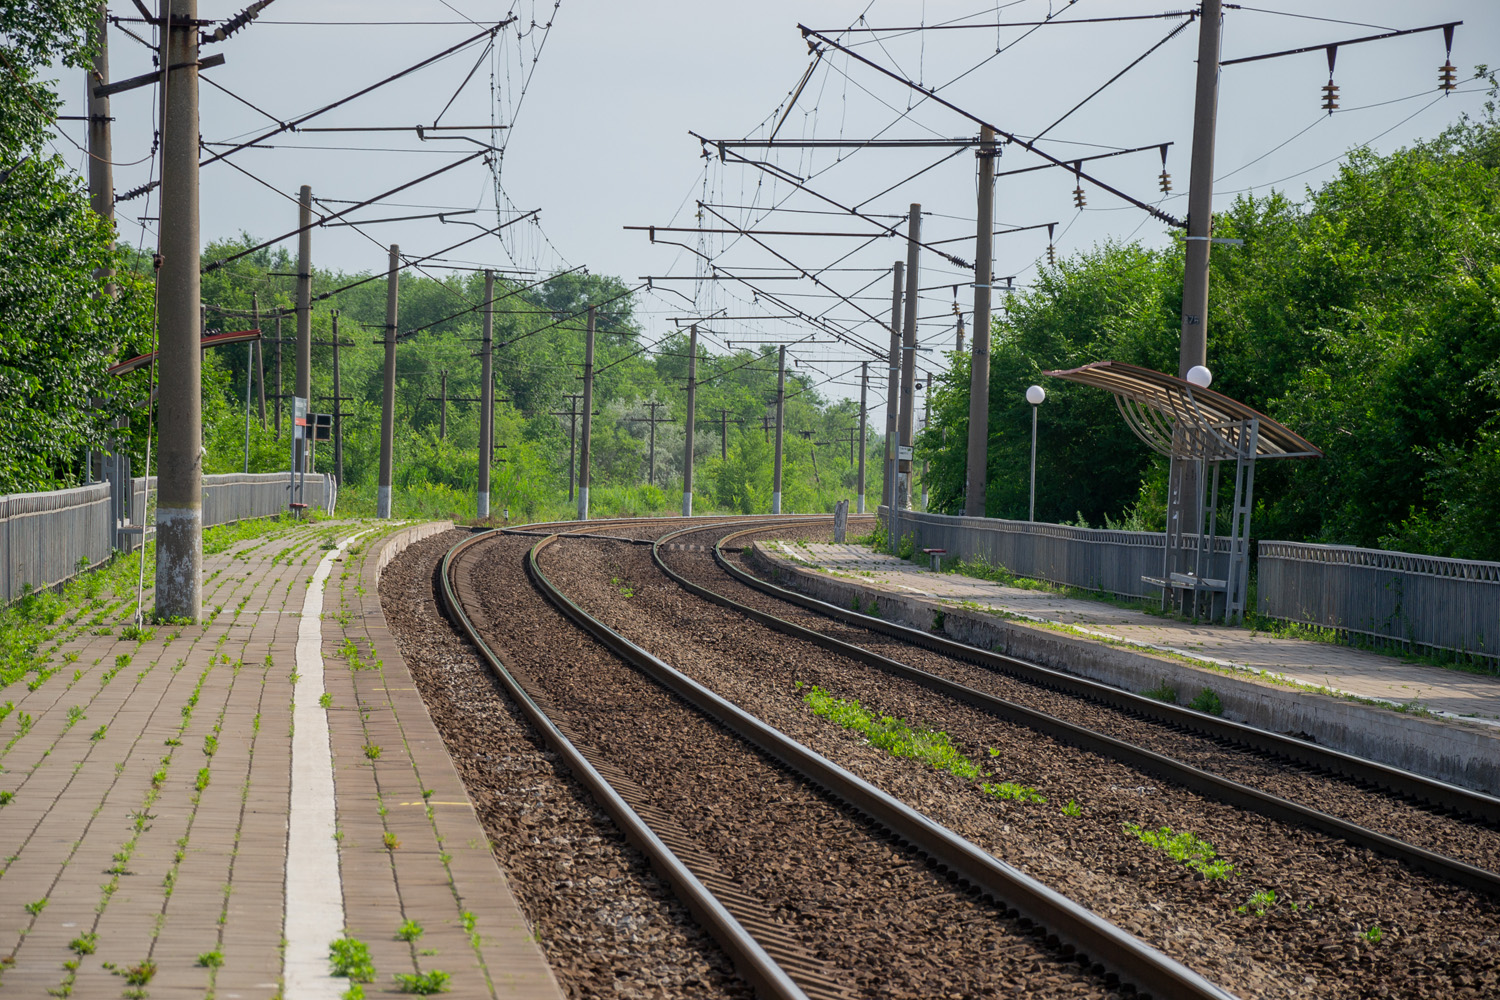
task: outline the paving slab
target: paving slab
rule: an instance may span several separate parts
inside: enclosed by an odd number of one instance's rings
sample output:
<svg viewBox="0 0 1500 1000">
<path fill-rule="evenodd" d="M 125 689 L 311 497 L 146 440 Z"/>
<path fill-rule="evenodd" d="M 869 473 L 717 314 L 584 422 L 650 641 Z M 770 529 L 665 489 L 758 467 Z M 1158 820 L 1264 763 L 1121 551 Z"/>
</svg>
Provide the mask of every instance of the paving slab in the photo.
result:
<svg viewBox="0 0 1500 1000">
<path fill-rule="evenodd" d="M 378 974 L 366 996 L 396 995 L 395 974 L 447 972 L 453 995 L 500 998 L 560 996 L 385 625 L 376 592 L 380 567 L 406 544 L 450 524 L 403 526 L 380 522 L 286 523 L 204 555 L 204 622 L 130 630 L 135 594 L 106 594 L 69 608 L 43 647 L 43 667 L 0 690 L 0 832 L 0 998 L 49 996 L 188 998 L 333 998 L 348 988 L 348 980 L 328 975 L 327 944 L 345 931 L 368 944 Z M 308 894 L 330 902 L 289 937 L 289 907 Z M 395 932 L 408 919 L 424 928 L 417 941 L 400 941 Z M 299 874 L 297 860 L 320 850 L 322 863 Z M 300 826 L 321 839 L 315 845 L 292 834 Z M 298 953 L 313 956 L 309 965 L 291 966 Z M 308 797 L 307 776 L 323 779 Z M 303 820 L 326 816 L 327 830 Z"/>
</svg>

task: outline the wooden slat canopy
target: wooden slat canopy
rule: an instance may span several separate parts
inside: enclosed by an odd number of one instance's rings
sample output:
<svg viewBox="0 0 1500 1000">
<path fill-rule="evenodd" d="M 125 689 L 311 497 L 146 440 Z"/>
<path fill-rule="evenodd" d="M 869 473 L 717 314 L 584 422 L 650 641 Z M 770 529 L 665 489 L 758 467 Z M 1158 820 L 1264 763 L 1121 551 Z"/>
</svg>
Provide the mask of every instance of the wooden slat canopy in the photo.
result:
<svg viewBox="0 0 1500 1000">
<path fill-rule="evenodd" d="M 245 342 L 258 341 L 263 337 L 259 329 L 218 333 L 202 336 L 199 348 L 204 349 Z M 106 370 L 109 374 L 119 376 L 138 369 L 147 365 L 157 357 L 156 351 L 145 355 L 138 356 L 112 366 Z"/>
<path fill-rule="evenodd" d="M 1210 389 L 1198 387 L 1178 377 L 1135 365 L 1112 361 L 1099 361 L 1075 369 L 1043 372 L 1049 376 L 1106 389 L 1115 395 L 1120 412 L 1134 433 L 1156 452 L 1172 457 L 1228 461 L 1240 457 L 1241 442 L 1250 421 L 1256 420 L 1255 459 L 1323 457 L 1321 450 L 1279 422 L 1238 401 Z"/>
</svg>

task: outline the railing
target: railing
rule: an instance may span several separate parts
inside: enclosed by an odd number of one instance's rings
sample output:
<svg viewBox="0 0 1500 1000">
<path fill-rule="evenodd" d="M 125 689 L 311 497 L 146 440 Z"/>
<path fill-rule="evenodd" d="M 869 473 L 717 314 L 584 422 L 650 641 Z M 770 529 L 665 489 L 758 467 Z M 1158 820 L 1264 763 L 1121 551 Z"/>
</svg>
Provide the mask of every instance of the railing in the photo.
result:
<svg viewBox="0 0 1500 1000">
<path fill-rule="evenodd" d="M 1258 612 L 1271 617 L 1312 624 L 1410 646 L 1463 653 L 1492 660 L 1500 658 L 1500 563 L 1462 560 L 1342 546 L 1263 541 L 1259 545 Z"/>
<path fill-rule="evenodd" d="M 1163 533 L 1083 528 L 1064 525 L 903 511 L 898 519 L 901 536 L 913 536 L 917 548 L 943 548 L 950 557 L 972 562 L 981 560 L 1020 576 L 1127 598 L 1159 597 L 1160 589 L 1142 582 L 1142 577 L 1160 577 L 1163 569 Z M 1229 567 L 1230 539 L 1216 538 L 1201 575 L 1206 578 L 1225 578 Z M 1182 541 L 1186 550 L 1195 551 L 1196 539 L 1190 536 Z M 884 521 L 887 510 L 882 506 L 879 513 Z"/>
<path fill-rule="evenodd" d="M 238 473 L 203 476 L 202 499 L 203 528 L 246 519 L 274 516 L 290 509 L 289 474 L 281 473 L 248 474 Z M 326 474 L 311 474 L 306 477 L 304 499 L 311 509 L 331 512 L 335 493 L 333 478 Z M 146 510 L 146 479 L 138 477 L 133 480 L 134 497 L 131 510 Z M 156 477 L 150 477 L 150 489 L 154 501 L 157 484 Z"/>
<path fill-rule="evenodd" d="M 28 586 L 34 590 L 53 586 L 77 574 L 82 566 L 97 566 L 111 555 L 110 493 L 108 484 L 100 483 L 57 491 L 0 496 L 0 565 L 3 569 L 3 579 L 0 583 L 0 603 L 8 603 L 20 597 Z"/>
<path fill-rule="evenodd" d="M 53 586 L 107 560 L 114 549 L 132 551 L 142 534 L 141 528 L 119 530 L 111 513 L 110 485 L 104 482 L 51 492 L 0 496 L 0 605 L 20 598 L 28 586 L 34 590 Z M 288 473 L 211 475 L 203 477 L 203 527 L 278 514 L 289 510 Z M 305 499 L 310 508 L 332 512 L 337 486 L 330 475 L 319 474 L 306 477 Z M 147 480 L 135 478 L 132 508 L 149 528 L 154 517 L 146 502 Z M 154 502 L 155 476 L 149 481 Z"/>
</svg>

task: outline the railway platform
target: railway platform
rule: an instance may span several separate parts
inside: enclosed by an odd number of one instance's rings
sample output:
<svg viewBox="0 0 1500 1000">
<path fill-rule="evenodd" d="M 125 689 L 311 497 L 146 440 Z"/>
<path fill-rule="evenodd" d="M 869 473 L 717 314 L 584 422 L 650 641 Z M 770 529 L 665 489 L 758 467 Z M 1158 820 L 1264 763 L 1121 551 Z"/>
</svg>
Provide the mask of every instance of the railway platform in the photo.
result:
<svg viewBox="0 0 1500 1000">
<path fill-rule="evenodd" d="M 355 984 L 331 973 L 330 944 L 340 939 L 367 997 L 424 991 L 445 982 L 452 995 L 501 998 L 560 997 L 559 989 L 490 851 L 485 834 L 384 621 L 377 593 L 380 570 L 406 544 L 452 525 L 327 522 L 250 529 L 204 557 L 205 622 L 132 627 L 136 594 L 65 592 L 58 618 L 38 628 L 36 665 L 0 692 L 0 997 L 337 998 Z"/>
<path fill-rule="evenodd" d="M 879 610 L 929 628 L 941 613 L 949 633 L 984 622 L 966 641 L 1006 645 L 1006 652 L 1137 691 L 1154 689 L 1186 703 L 1210 688 L 1231 716 L 1280 731 L 1300 733 L 1320 742 L 1493 793 L 1500 789 L 1500 677 L 1452 669 L 1335 643 L 1274 636 L 1248 629 L 1188 622 L 1096 600 L 1022 588 L 930 568 L 854 544 L 777 544 L 759 550 L 784 582 L 847 608 L 853 591 L 879 602 Z"/>
</svg>

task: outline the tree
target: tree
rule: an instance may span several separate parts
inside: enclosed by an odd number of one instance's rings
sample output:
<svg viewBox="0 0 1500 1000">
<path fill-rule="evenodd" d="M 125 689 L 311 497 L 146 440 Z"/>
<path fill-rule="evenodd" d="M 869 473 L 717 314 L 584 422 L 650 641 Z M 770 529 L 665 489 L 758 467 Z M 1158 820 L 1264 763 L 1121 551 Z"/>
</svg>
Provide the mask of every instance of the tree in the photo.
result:
<svg viewBox="0 0 1500 1000">
<path fill-rule="evenodd" d="M 95 5 L 81 0 L 19 0 L 0 9 L 0 138 L 0 306 L 0 408 L 21 417 L 0 424 L 0 491 L 39 490 L 77 483 L 85 450 L 101 448 L 114 419 L 133 411 L 119 386 L 104 370 L 122 354 L 142 351 L 153 323 L 150 286 L 128 273 L 115 278 L 117 296 L 105 297 L 103 275 L 124 262 L 113 248 L 111 226 L 91 211 L 86 196 L 58 156 L 41 153 L 59 103 L 51 83 L 40 80 L 37 73 L 52 60 L 79 69 L 91 58 Z"/>
</svg>

